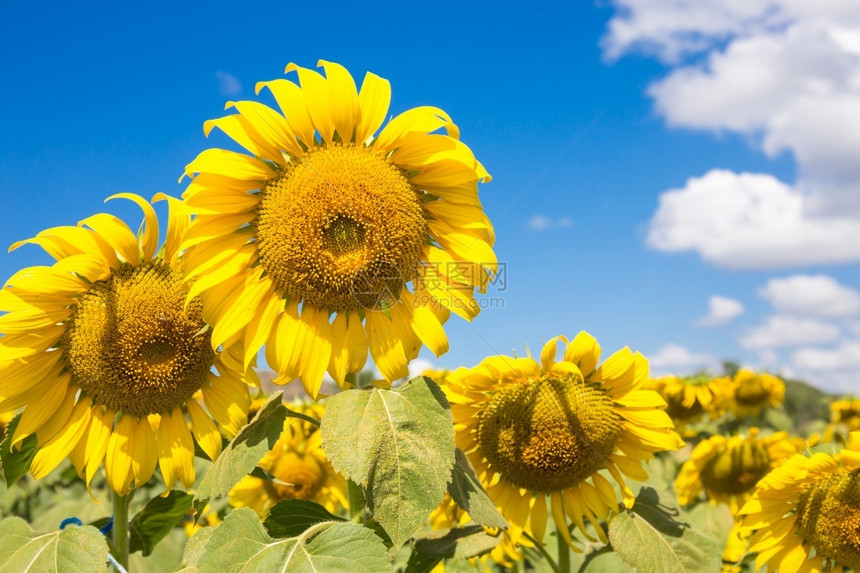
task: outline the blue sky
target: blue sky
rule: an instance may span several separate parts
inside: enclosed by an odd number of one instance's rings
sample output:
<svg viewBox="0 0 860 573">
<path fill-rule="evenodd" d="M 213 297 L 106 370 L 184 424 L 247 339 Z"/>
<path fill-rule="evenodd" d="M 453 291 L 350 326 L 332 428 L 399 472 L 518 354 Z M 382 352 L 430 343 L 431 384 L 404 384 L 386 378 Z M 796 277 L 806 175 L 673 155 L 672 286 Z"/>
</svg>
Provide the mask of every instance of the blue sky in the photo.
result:
<svg viewBox="0 0 860 573">
<path fill-rule="evenodd" d="M 849 244 L 859 237 L 858 172 L 842 157 L 858 143 L 827 144 L 846 136 L 860 101 L 860 82 L 843 81 L 851 71 L 860 79 L 860 13 L 845 0 L 812 17 L 783 0 L 760 0 L 747 4 L 674 0 L 657 7 L 643 0 L 559 2 L 528 10 L 521 4 L 437 2 L 425 8 L 404 8 L 402 3 L 300 5 L 280 3 L 213 3 L 179 8 L 171 4 L 59 3 L 49 9 L 17 2 L 0 4 L 0 50 L 8 55 L 2 69 L 3 110 L 0 114 L 0 244 L 7 245 L 52 226 L 74 223 L 105 208 L 101 201 L 117 191 L 180 196 L 183 166 L 209 145 L 228 146 L 226 137 L 203 138 L 202 122 L 221 115 L 227 99 L 254 99 L 253 84 L 282 76 L 287 62 L 313 67 L 320 58 L 342 63 L 359 79 L 367 69 L 392 81 L 392 114 L 419 105 L 438 105 L 451 114 L 466 142 L 495 178 L 480 193 L 497 233 L 496 253 L 508 268 L 501 308 L 487 308 L 471 325 L 453 316 L 447 327 L 452 349 L 439 359 L 421 355 L 441 367 L 475 364 L 486 355 L 539 348 L 548 337 L 590 330 L 608 353 L 626 344 L 652 358 L 655 370 L 684 372 L 729 358 L 807 378 L 824 387 L 851 390 L 860 361 L 860 253 Z M 0 277 L 48 259 L 33 246 L 0 256 Z M 792 76 L 780 74 L 781 56 L 802 40 L 815 48 Z M 712 326 L 697 326 L 714 295 L 730 300 Z M 106 208 L 136 224 L 140 217 L 133 208 L 115 202 Z M 733 205 L 753 200 L 749 222 Z M 815 54 L 842 67 L 829 71 L 815 62 Z M 832 131 L 821 134 L 808 126 L 823 124 Z M 798 203 L 799 214 L 781 214 Z"/>
</svg>

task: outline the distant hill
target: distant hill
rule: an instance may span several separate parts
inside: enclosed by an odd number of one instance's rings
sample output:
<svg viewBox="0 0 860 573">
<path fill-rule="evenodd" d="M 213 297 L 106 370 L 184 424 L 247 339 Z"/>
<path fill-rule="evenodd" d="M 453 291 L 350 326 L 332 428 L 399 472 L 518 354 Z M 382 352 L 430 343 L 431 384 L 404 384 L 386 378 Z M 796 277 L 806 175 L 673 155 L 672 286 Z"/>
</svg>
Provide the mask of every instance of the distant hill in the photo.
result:
<svg viewBox="0 0 860 573">
<path fill-rule="evenodd" d="M 795 423 L 795 427 L 799 429 L 816 420 L 829 420 L 830 416 L 829 404 L 837 397 L 821 390 L 801 380 L 783 379 L 786 387 L 786 395 L 784 405 L 785 410 Z"/>
</svg>

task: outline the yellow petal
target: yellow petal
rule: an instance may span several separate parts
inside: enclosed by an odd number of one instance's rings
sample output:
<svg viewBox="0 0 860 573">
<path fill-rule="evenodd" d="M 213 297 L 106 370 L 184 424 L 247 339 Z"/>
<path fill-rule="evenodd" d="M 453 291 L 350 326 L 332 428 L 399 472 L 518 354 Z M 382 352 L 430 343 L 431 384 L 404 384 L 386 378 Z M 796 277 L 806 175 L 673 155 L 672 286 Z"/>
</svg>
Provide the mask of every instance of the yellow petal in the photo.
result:
<svg viewBox="0 0 860 573">
<path fill-rule="evenodd" d="M 284 300 L 275 292 L 274 285 L 270 285 L 262 297 L 262 307 L 256 310 L 253 317 L 247 325 L 244 338 L 243 369 L 247 370 L 259 351 L 274 329 L 278 316 L 284 308 Z"/>
<path fill-rule="evenodd" d="M 96 406 L 94 407 L 91 417 L 90 429 L 87 436 L 86 473 L 86 480 L 87 488 L 89 489 L 90 484 L 104 458 L 107 451 L 115 418 L 115 411 Z"/>
<path fill-rule="evenodd" d="M 269 107 L 261 103 L 252 101 L 228 102 L 227 107 L 233 106 L 250 122 L 256 132 L 265 142 L 269 146 L 279 150 L 283 149 L 293 156 L 301 156 L 303 152 L 296 139 L 288 123 L 284 117 Z M 282 155 L 275 160 L 280 164 L 284 162 Z"/>
<path fill-rule="evenodd" d="M 298 304 L 295 300 L 286 305 L 284 312 L 278 317 L 277 326 L 272 332 L 266 346 L 265 355 L 268 363 L 279 376 L 273 381 L 278 384 L 289 382 L 300 376 L 301 368 L 302 344 L 298 337 L 299 333 L 304 327 L 298 316 Z"/>
<path fill-rule="evenodd" d="M 568 342 L 567 338 L 561 335 L 559 335 L 549 340 L 544 346 L 541 353 L 541 362 L 544 372 L 548 372 L 552 370 L 552 367 L 555 362 L 555 360 L 558 348 L 558 342 L 561 341 Z"/>
<path fill-rule="evenodd" d="M 534 539 L 542 545 L 545 534 L 547 522 L 547 516 L 546 497 L 543 492 L 536 492 L 530 516 L 530 526 Z"/>
<path fill-rule="evenodd" d="M 386 152 L 396 149 L 404 138 L 412 134 L 426 134 L 445 127 L 448 135 L 455 138 L 459 138 L 459 131 L 448 114 L 439 108 L 427 106 L 421 106 L 406 111 L 393 118 L 383 129 L 373 144 L 375 149 Z"/>
<path fill-rule="evenodd" d="M 0 332 L 7 334 L 25 333 L 42 328 L 54 326 L 66 319 L 73 311 L 73 309 L 60 307 L 58 309 L 47 312 L 36 309 L 36 310 L 25 312 L 13 312 L 0 316 Z"/>
<path fill-rule="evenodd" d="M 264 86 L 268 88 L 271 92 L 282 111 L 293 132 L 306 147 L 310 148 L 314 146 L 315 139 L 314 135 L 315 131 L 314 125 L 307 107 L 304 94 L 299 86 L 290 81 L 282 79 L 277 79 L 272 81 L 257 83 L 255 89 L 258 94 Z"/>
<path fill-rule="evenodd" d="M 38 450 L 32 462 L 30 470 L 35 479 L 40 479 L 44 477 L 60 464 L 69 454 L 82 438 L 89 425 L 92 403 L 88 398 L 77 404 L 68 419 L 68 423 Z"/>
<path fill-rule="evenodd" d="M 262 183 L 277 174 L 264 162 L 246 155 L 222 149 L 213 148 L 202 151 L 185 169 L 185 175 L 193 177 L 195 173 L 207 173 L 224 176 L 243 181 L 256 181 Z"/>
<path fill-rule="evenodd" d="M 222 441 L 220 433 L 215 425 L 203 409 L 192 399 L 187 402 L 187 410 L 191 418 L 191 428 L 193 434 L 201 448 L 213 462 L 220 455 L 222 448 Z"/>
<path fill-rule="evenodd" d="M 176 480 L 180 479 L 184 487 L 189 487 L 194 484 L 195 474 L 193 462 L 194 449 L 192 437 L 183 414 L 179 408 L 175 408 L 170 414 L 163 416 L 162 421 L 157 430 L 158 461 L 165 484 L 167 490 L 171 489 Z"/>
<path fill-rule="evenodd" d="M 345 378 L 349 371 L 350 357 L 350 349 L 347 344 L 347 335 L 348 329 L 347 316 L 347 312 L 340 312 L 335 315 L 331 325 L 331 333 L 332 351 L 328 368 L 329 373 L 341 389 L 346 389 L 345 384 Z"/>
<path fill-rule="evenodd" d="M 324 68 L 328 86 L 328 93 L 330 112 L 335 129 L 340 136 L 341 141 L 347 143 L 352 141 L 354 132 L 358 123 L 361 111 L 359 105 L 358 94 L 354 80 L 347 70 L 339 64 L 319 59 L 318 65 Z M 358 144 L 364 140 L 357 140 Z"/>
<path fill-rule="evenodd" d="M 158 459 L 156 438 L 155 433 L 147 419 L 143 419 L 133 424 L 133 428 L 134 436 L 131 442 L 131 449 L 132 473 L 134 477 L 135 487 L 139 487 L 146 483 L 152 476 L 156 468 Z"/>
<path fill-rule="evenodd" d="M 569 344 L 564 354 L 564 360 L 578 365 L 583 376 L 589 376 L 596 368 L 600 358 L 601 351 L 600 347 L 595 338 L 585 331 L 581 331 L 576 336 Z"/>
<path fill-rule="evenodd" d="M 280 146 L 274 146 L 258 133 L 248 119 L 239 113 L 219 118 L 205 121 L 203 127 L 205 136 L 209 136 L 213 128 L 217 127 L 229 137 L 238 143 L 253 155 L 274 162 L 282 162 L 283 158 L 280 151 Z"/>
<path fill-rule="evenodd" d="M 117 217 L 106 213 L 100 213 L 91 216 L 79 222 L 78 225 L 88 227 L 111 243 L 123 260 L 134 266 L 138 265 L 140 261 L 140 250 L 137 239 L 126 223 Z"/>
<path fill-rule="evenodd" d="M 407 309 L 411 312 L 411 328 L 422 342 L 438 357 L 448 351 L 449 348 L 447 336 L 441 323 L 435 314 L 428 306 L 421 305 L 419 300 L 417 305 L 416 300 L 413 295 L 404 290 L 401 296 Z"/>
<path fill-rule="evenodd" d="M 370 352 L 375 364 L 386 380 L 392 381 L 408 376 L 408 345 L 406 341 L 410 335 L 414 336 L 408 316 L 396 311 L 398 304 L 390 309 L 392 317 L 386 316 L 383 312 L 373 311 L 366 313 L 366 326 Z M 402 335 L 408 331 L 409 335 Z"/>
<path fill-rule="evenodd" d="M 10 252 L 24 244 L 29 243 L 38 244 L 57 260 L 80 254 L 87 254 L 99 256 L 105 261 L 106 266 L 116 268 L 118 263 L 114 249 L 105 239 L 87 229 L 70 226 L 64 226 L 48 229 L 41 232 L 34 238 L 14 243 L 10 248 Z"/>
<path fill-rule="evenodd" d="M 379 129 L 387 114 L 390 103 L 391 89 L 389 81 L 367 71 L 359 95 L 359 103 L 361 111 L 361 120 L 356 130 L 356 144 L 364 143 Z"/>
<path fill-rule="evenodd" d="M 107 482 L 115 493 L 123 496 L 128 492 L 133 478 L 132 469 L 132 452 L 134 432 L 134 427 L 138 422 L 130 415 L 124 415 L 117 424 L 110 436 L 106 453 L 105 468 Z"/>
<path fill-rule="evenodd" d="M 156 193 L 153 197 L 152 202 L 168 201 L 168 224 L 164 246 L 165 250 L 165 260 L 172 263 L 178 255 L 182 239 L 190 223 L 190 214 L 185 203 L 177 198 L 171 197 L 163 193 Z"/>
<path fill-rule="evenodd" d="M 56 381 L 49 390 L 36 396 L 27 406 L 23 413 L 17 426 L 11 442 L 11 447 L 13 447 L 29 435 L 36 432 L 50 420 L 62 417 L 63 415 L 68 416 L 75 401 L 78 388 L 70 388 L 69 383 L 71 379 L 71 375 L 66 375 Z M 47 426 L 42 432 L 44 434 L 54 430 Z M 49 440 L 52 436 L 46 436 L 43 441 Z"/>
<path fill-rule="evenodd" d="M 316 399 L 331 356 L 331 342 L 330 325 L 328 321 L 328 313 L 306 305 L 302 310 L 301 321 L 306 325 L 302 332 L 299 336 L 304 339 L 299 341 L 304 353 L 301 368 L 301 378 L 304 388 L 312 398 Z"/>
<path fill-rule="evenodd" d="M 122 198 L 130 200 L 138 205 L 144 213 L 145 221 L 142 227 L 142 234 L 140 238 L 140 247 L 143 253 L 143 261 L 150 261 L 156 253 L 158 247 L 159 229 L 158 218 L 150 202 L 135 194 L 129 193 L 118 193 L 108 197 L 107 200 L 111 200 L 117 198 Z"/>
<path fill-rule="evenodd" d="M 216 348 L 245 328 L 265 301 L 264 297 L 271 294 L 271 282 L 261 280 L 264 267 L 259 267 L 252 272 L 248 274 L 244 282 L 244 287 L 236 290 L 234 299 L 225 304 L 225 311 L 221 313 L 212 313 L 218 317 L 212 332 L 212 346 Z"/>
<path fill-rule="evenodd" d="M 297 71 L 305 102 L 310 116 L 323 141 L 327 144 L 331 143 L 335 127 L 331 113 L 329 101 L 329 89 L 325 78 L 315 71 L 300 67 L 293 63 L 289 63 L 284 72 Z"/>
</svg>

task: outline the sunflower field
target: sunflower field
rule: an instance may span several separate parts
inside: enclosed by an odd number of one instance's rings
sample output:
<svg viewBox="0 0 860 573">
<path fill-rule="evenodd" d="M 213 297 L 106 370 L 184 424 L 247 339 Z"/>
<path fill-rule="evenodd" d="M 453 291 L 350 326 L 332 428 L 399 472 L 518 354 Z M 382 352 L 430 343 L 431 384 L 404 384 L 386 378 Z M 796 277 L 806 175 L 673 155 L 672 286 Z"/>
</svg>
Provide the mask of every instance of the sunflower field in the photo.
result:
<svg viewBox="0 0 860 573">
<path fill-rule="evenodd" d="M 288 77 L 256 84 L 275 99 L 277 110 L 256 100 L 230 102 L 227 115 L 204 123 L 206 136 L 216 128 L 236 143 L 236 150 L 209 148 L 187 163 L 183 196 L 119 194 L 108 198 L 137 204 L 144 218 L 137 231 L 112 213 L 96 213 L 75 225 L 49 228 L 11 248 L 41 248 L 56 262 L 15 272 L 0 291 L 0 469 L 0 571 L 263 571 L 464 572 L 801 572 L 860 570 L 860 398 L 829 396 L 807 385 L 725 362 L 723 373 L 652 378 L 647 357 L 626 347 L 607 351 L 586 331 L 552 332 L 519 355 L 492 355 L 475 364 L 409 377 L 409 367 L 423 346 L 439 356 L 448 351 L 447 320 L 479 320 L 480 298 L 499 269 L 493 227 L 479 199 L 479 188 L 492 180 L 444 109 L 427 106 L 393 111 L 390 82 L 369 72 L 359 84 L 342 65 L 320 60 L 320 71 L 288 64 Z M 153 203 L 166 202 L 167 220 L 159 220 Z M 262 377 L 261 356 L 274 374 Z"/>
</svg>

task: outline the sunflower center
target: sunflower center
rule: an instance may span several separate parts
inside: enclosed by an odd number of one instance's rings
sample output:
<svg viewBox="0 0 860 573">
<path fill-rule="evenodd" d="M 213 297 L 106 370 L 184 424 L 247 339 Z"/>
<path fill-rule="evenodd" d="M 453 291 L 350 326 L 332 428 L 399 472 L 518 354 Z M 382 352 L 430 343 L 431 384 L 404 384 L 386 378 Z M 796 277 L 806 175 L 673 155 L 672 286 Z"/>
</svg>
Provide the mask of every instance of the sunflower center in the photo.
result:
<svg viewBox="0 0 860 573">
<path fill-rule="evenodd" d="M 409 181 L 403 172 L 371 149 L 362 146 L 335 145 L 315 149 L 293 164 L 279 177 L 269 182 L 263 190 L 255 221 L 257 241 L 262 263 L 277 288 L 284 294 L 321 309 L 340 311 L 362 308 L 373 309 L 398 298 L 402 288 L 415 274 L 428 234 L 419 192 Z"/>
<path fill-rule="evenodd" d="M 487 406 L 479 415 L 478 440 L 491 468 L 515 486 L 545 492 L 556 491 L 578 484 L 604 465 L 606 459 L 614 450 L 621 432 L 621 421 L 610 398 L 601 391 L 587 384 L 579 376 L 564 378 L 543 377 L 535 381 L 507 386 L 492 397 Z"/>
<path fill-rule="evenodd" d="M 269 471 L 279 482 L 265 482 L 268 494 L 277 500 L 290 499 L 313 499 L 322 487 L 324 480 L 323 470 L 317 460 L 309 456 L 301 456 L 293 452 L 284 452 Z"/>
<path fill-rule="evenodd" d="M 703 412 L 703 408 L 701 404 L 698 400 L 694 401 L 692 405 L 688 406 L 683 406 L 684 396 L 684 392 L 673 394 L 666 396 L 667 407 L 666 412 L 670 418 L 677 420 L 689 420 L 698 416 Z"/>
<path fill-rule="evenodd" d="M 744 380 L 739 384 L 735 394 L 735 398 L 738 403 L 745 406 L 757 406 L 766 402 L 769 397 L 769 392 L 763 385 L 758 377 Z"/>
<path fill-rule="evenodd" d="M 186 292 L 180 275 L 161 262 L 153 262 L 140 267 L 125 265 L 113 272 L 109 278 L 96 282 L 81 295 L 61 342 L 66 364 L 74 380 L 96 402 L 118 411 L 140 416 L 168 412 L 188 399 L 204 384 L 214 359 L 209 333 L 199 334 L 204 325 L 201 302 L 196 298 L 184 309 Z"/>
<path fill-rule="evenodd" d="M 818 553 L 835 560 L 842 565 L 860 569 L 860 473 L 856 470 L 852 471 L 842 470 L 825 477 L 811 485 L 801 496 L 798 505 L 799 524 L 804 536 L 815 548 Z"/>
<path fill-rule="evenodd" d="M 755 484 L 771 470 L 770 456 L 766 448 L 758 444 L 746 442 L 739 447 L 730 449 L 717 454 L 706 464 L 701 473 L 702 484 L 711 491 L 723 494 L 738 494 L 746 492 L 754 488 Z"/>
</svg>

